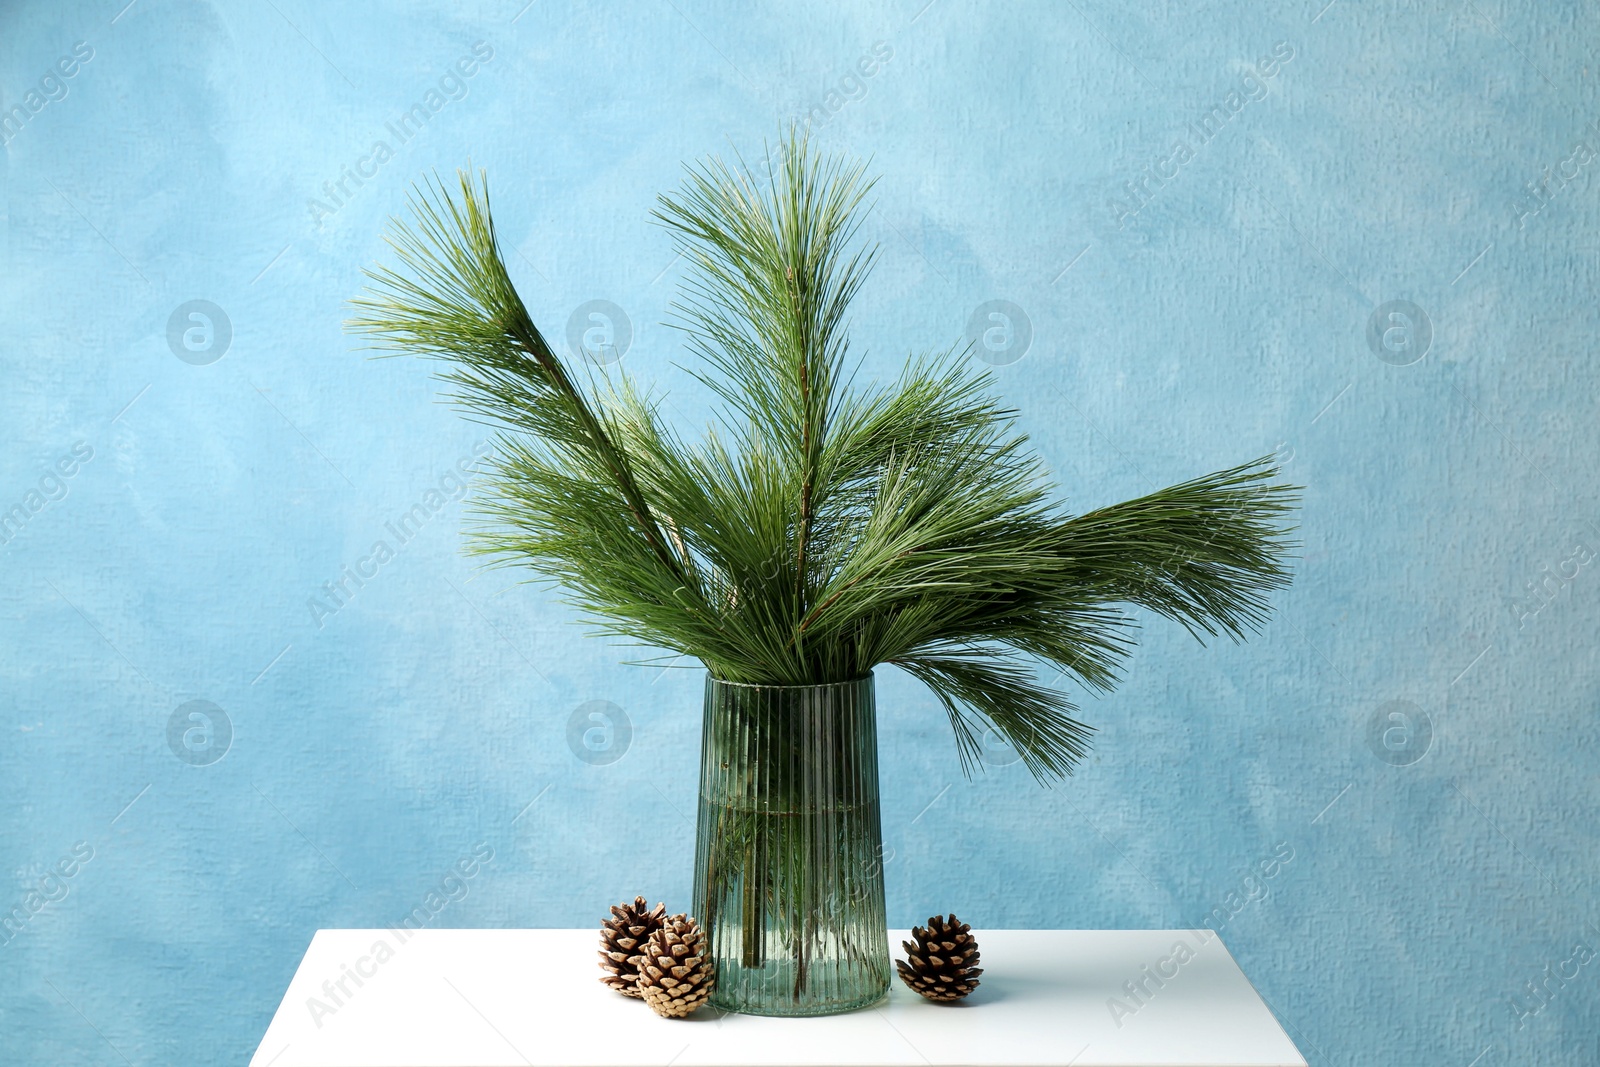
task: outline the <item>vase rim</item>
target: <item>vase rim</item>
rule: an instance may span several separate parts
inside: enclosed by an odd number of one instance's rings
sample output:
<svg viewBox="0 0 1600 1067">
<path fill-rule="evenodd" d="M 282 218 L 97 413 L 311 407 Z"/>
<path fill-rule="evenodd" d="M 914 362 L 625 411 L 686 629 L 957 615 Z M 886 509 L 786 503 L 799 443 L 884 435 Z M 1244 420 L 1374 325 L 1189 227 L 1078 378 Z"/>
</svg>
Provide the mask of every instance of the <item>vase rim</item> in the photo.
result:
<svg viewBox="0 0 1600 1067">
<path fill-rule="evenodd" d="M 708 670 L 707 680 L 720 686 L 756 689 L 797 690 L 818 689 L 854 685 L 875 679 L 875 672 L 869 669 L 865 674 L 852 678 L 837 681 L 793 684 L 751 683 L 729 681 L 718 678 Z"/>
</svg>

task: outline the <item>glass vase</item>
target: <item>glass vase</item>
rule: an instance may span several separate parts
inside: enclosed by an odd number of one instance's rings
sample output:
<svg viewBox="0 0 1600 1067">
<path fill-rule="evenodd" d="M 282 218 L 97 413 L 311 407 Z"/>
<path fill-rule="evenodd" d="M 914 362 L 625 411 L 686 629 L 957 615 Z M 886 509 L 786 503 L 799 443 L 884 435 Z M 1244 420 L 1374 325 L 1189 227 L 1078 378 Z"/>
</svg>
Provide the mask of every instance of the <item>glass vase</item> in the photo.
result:
<svg viewBox="0 0 1600 1067">
<path fill-rule="evenodd" d="M 803 687 L 727 683 L 708 676 L 705 695 L 694 892 L 695 914 L 707 931 L 717 982 L 710 1003 L 721 1010 L 764 1015 L 799 1016 L 842 1012 L 869 1005 L 887 994 L 891 970 L 886 932 L 873 677 Z"/>
</svg>

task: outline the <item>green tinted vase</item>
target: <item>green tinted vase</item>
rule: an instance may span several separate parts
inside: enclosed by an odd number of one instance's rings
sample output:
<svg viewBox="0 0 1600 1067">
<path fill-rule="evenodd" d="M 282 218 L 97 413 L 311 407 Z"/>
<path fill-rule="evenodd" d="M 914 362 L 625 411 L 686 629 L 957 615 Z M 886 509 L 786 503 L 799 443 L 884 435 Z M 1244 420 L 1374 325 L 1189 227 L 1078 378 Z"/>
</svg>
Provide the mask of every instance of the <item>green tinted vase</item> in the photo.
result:
<svg viewBox="0 0 1600 1067">
<path fill-rule="evenodd" d="M 853 681 L 811 686 L 758 686 L 706 679 L 694 900 L 716 968 L 716 987 L 709 1003 L 722 1010 L 764 1015 L 799 1016 L 842 1012 L 872 1004 L 887 993 L 891 972 L 886 932 L 873 679 L 870 675 Z"/>
</svg>

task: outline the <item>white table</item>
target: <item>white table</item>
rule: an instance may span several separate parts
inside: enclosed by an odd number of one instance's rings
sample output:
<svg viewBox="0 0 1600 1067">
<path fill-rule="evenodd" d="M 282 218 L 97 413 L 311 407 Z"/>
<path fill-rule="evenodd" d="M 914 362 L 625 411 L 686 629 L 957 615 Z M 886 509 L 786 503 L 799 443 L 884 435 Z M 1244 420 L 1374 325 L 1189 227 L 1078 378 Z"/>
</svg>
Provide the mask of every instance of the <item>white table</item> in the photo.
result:
<svg viewBox="0 0 1600 1067">
<path fill-rule="evenodd" d="M 931 1067 L 1066 1067 L 1306 1067 L 1302 1058 L 1215 934 L 1202 931 L 1047 931 L 977 930 L 984 969 L 980 988 L 960 1005 L 938 1005 L 922 1000 L 894 978 L 889 997 L 874 1007 L 843 1015 L 794 1019 L 725 1015 L 704 1008 L 688 1019 L 663 1020 L 639 1001 L 619 996 L 598 982 L 597 933 L 589 930 L 420 930 L 324 930 L 316 933 L 250 1067 L 517 1067 L 523 1065 L 586 1067 Z M 905 931 L 892 931 L 891 944 L 897 949 Z"/>
</svg>

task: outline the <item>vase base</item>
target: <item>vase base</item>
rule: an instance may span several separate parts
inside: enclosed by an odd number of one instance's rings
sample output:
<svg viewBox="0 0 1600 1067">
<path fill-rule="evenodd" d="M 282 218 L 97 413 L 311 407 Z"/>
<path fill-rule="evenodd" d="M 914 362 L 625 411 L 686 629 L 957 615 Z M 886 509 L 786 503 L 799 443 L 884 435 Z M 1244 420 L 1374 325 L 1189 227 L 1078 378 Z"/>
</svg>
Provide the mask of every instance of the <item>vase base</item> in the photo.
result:
<svg viewBox="0 0 1600 1067">
<path fill-rule="evenodd" d="M 872 999 L 846 1003 L 835 1006 L 821 1005 L 785 1010 L 781 1005 L 769 1004 L 731 1004 L 719 1002 L 715 994 L 706 1002 L 708 1006 L 720 1012 L 768 1017 L 799 1018 L 843 1014 L 872 1008 L 888 999 L 888 992 L 886 989 L 882 994 Z"/>
<path fill-rule="evenodd" d="M 716 983 L 707 1003 L 719 1011 L 778 1017 L 797 1017 L 846 1013 L 879 1003 L 889 992 L 891 979 L 887 937 L 870 951 L 853 944 L 846 951 L 827 954 L 821 958 L 808 957 L 802 966 L 791 958 L 768 957 L 763 964 L 751 967 L 735 960 L 722 962 L 717 968 Z M 723 933 L 737 941 L 742 931 L 737 925 L 723 928 Z M 776 941 L 767 948 L 772 952 L 782 947 Z"/>
</svg>

